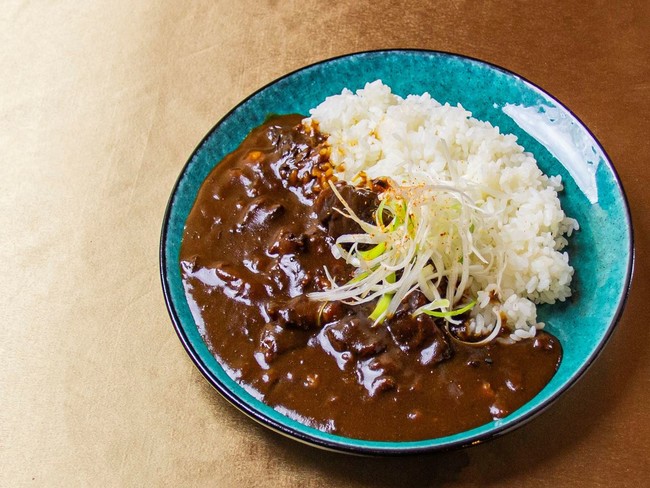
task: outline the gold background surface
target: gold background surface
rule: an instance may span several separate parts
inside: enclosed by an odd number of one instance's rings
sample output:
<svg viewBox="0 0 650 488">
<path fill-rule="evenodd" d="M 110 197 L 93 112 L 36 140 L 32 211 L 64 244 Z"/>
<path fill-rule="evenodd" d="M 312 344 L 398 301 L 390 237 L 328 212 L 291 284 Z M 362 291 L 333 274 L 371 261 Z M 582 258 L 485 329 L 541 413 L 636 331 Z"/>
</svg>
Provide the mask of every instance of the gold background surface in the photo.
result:
<svg viewBox="0 0 650 488">
<path fill-rule="evenodd" d="M 650 29 L 649 2 L 492 1 L 409 2 L 241 1 L 165 2 L 149 1 L 75 2 L 3 1 L 0 17 L 0 295 L 0 486 L 460 486 L 645 486 L 650 479 L 650 418 L 649 287 Z M 365 459 L 321 451 L 284 438 L 254 423 L 221 399 L 194 367 L 173 331 L 163 300 L 158 272 L 158 244 L 162 218 L 171 188 L 185 161 L 206 132 L 242 98 L 281 75 L 319 60 L 355 51 L 398 47 L 438 49 L 474 56 L 519 73 L 558 97 L 591 128 L 614 162 L 628 194 L 635 227 L 636 269 L 627 308 L 611 341 L 584 378 L 545 413 L 521 429 L 489 443 L 461 451 L 408 458 Z"/>
</svg>

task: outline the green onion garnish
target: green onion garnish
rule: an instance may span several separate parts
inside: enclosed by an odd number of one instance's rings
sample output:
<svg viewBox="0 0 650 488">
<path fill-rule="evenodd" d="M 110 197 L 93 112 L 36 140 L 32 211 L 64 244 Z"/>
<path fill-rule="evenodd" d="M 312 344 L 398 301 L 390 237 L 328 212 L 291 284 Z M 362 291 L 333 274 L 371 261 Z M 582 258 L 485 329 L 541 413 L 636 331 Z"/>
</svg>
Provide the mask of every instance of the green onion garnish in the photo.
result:
<svg viewBox="0 0 650 488">
<path fill-rule="evenodd" d="M 384 294 L 379 300 L 375 308 L 369 317 L 371 320 L 376 321 L 385 313 L 388 307 L 393 296 L 393 294 Z M 383 317 L 382 319 L 379 323 L 383 322 Z"/>
<path fill-rule="evenodd" d="M 373 260 L 380 256 L 385 252 L 386 248 L 386 242 L 381 242 L 372 248 L 366 251 L 359 251 L 358 253 L 364 260 L 369 261 Z"/>
<path fill-rule="evenodd" d="M 435 317 L 442 318 L 446 318 L 455 316 L 460 315 L 472 309 L 477 302 L 473 299 L 470 303 L 461 308 L 455 310 L 444 312 L 422 309 L 420 309 L 420 312 Z"/>
<path fill-rule="evenodd" d="M 370 273 L 369 271 L 366 271 L 361 273 L 349 281 L 348 280 L 348 284 L 351 284 L 359 282 L 366 278 Z"/>
</svg>

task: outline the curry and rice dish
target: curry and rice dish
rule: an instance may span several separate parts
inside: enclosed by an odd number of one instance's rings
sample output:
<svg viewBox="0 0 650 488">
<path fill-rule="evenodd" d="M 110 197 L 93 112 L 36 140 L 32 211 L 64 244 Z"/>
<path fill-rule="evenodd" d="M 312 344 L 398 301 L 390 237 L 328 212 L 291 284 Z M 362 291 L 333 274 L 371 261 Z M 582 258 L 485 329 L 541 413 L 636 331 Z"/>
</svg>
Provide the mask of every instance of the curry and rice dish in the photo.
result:
<svg viewBox="0 0 650 488">
<path fill-rule="evenodd" d="M 427 95 L 399 98 L 378 80 L 355 93 L 346 90 L 326 100 L 305 118 L 300 115 L 275 116 L 251 132 L 241 145 L 214 168 L 203 184 L 187 220 L 179 259 L 187 299 L 202 337 L 227 372 L 250 393 L 282 413 L 318 429 L 349 437 L 373 440 L 420 440 L 456 433 L 508 415 L 536 395 L 553 378 L 563 354 L 559 342 L 537 321 L 536 304 L 562 301 L 569 297 L 573 270 L 563 249 L 577 223 L 563 213 L 556 194 L 562 189 L 559 177 L 546 177 L 516 140 L 458 107 L 440 104 Z"/>
</svg>

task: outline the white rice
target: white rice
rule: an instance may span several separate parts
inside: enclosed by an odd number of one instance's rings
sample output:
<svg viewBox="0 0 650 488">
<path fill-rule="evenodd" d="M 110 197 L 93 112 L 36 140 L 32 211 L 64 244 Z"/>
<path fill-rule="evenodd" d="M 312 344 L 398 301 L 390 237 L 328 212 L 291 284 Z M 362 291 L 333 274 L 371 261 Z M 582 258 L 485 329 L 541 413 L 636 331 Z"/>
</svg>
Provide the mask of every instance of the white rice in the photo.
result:
<svg viewBox="0 0 650 488">
<path fill-rule="evenodd" d="M 441 105 L 428 94 L 410 95 L 404 99 L 391 93 L 391 89 L 378 80 L 353 93 L 346 89 L 339 95 L 331 96 L 310 112 L 305 124 L 317 122 L 319 130 L 328 135 L 332 161 L 339 170 L 337 177 L 357 184 L 362 171 L 368 178 L 389 177 L 401 185 L 436 184 L 460 184 L 479 209 L 490 216 L 491 227 L 475 237 L 483 240 L 481 249 L 498 249 L 505 261 L 500 276 L 472 276 L 470 290 L 478 302 L 472 311 L 472 327 L 478 332 L 492 330 L 496 321 L 503 317 L 513 340 L 534 336 L 545 324 L 537 322 L 536 304 L 563 301 L 571 295 L 570 285 L 573 273 L 567 253 L 562 251 L 572 231 L 578 229 L 578 223 L 563 213 L 557 194 L 562 190 L 561 176 L 544 176 L 532 154 L 525 152 L 513 134 L 501 134 L 496 126 L 471 118 L 471 113 L 459 106 Z"/>
</svg>

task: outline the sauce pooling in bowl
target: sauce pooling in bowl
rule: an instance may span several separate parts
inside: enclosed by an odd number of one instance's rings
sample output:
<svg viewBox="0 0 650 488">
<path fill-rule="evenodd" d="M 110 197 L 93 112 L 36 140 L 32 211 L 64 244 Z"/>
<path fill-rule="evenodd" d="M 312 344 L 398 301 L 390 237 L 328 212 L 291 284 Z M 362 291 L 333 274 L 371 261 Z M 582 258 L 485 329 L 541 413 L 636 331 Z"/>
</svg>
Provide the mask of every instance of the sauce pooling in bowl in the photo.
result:
<svg viewBox="0 0 650 488">
<path fill-rule="evenodd" d="M 375 304 L 353 306 L 338 302 L 320 302 L 307 299 L 307 294 L 328 287 L 325 266 L 340 284 L 350 279 L 354 270 L 343 261 L 334 258 L 329 247 L 339 235 L 357 232 L 357 224 L 338 213 L 342 205 L 325 183 L 331 172 L 324 135 L 304 130 L 300 114 L 275 117 L 251 132 L 242 145 L 218 164 L 203 183 L 187 221 L 181 250 L 180 264 L 187 298 L 200 330 L 211 351 L 235 380 L 256 392 L 263 401 L 283 413 L 313 427 L 347 437 L 389 441 L 419 440 L 457 433 L 505 416 L 535 396 L 552 379 L 562 356 L 558 340 L 545 332 L 513 344 L 494 343 L 478 347 L 457 342 L 435 318 L 411 313 L 427 301 L 417 292 L 411 293 L 391 318 L 376 326 L 369 317 Z M 340 193 L 361 219 L 370 219 L 378 203 L 377 192 L 336 182 Z"/>
</svg>

